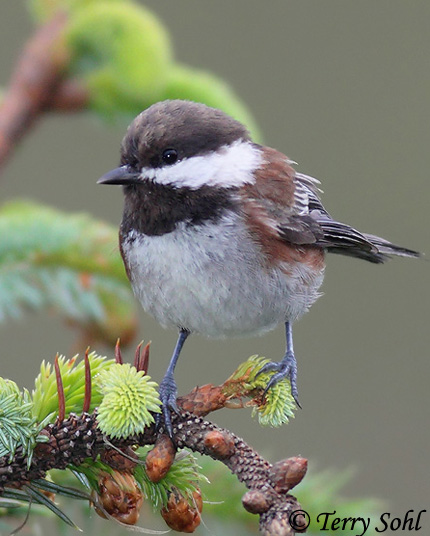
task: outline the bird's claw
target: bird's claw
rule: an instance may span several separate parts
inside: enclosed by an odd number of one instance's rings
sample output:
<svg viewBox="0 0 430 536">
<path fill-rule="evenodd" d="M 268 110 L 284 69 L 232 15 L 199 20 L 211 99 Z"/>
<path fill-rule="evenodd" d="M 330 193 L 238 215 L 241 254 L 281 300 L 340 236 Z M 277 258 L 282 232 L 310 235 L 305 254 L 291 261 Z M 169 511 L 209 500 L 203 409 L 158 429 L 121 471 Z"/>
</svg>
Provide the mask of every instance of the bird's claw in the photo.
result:
<svg viewBox="0 0 430 536">
<path fill-rule="evenodd" d="M 161 382 L 159 388 L 159 397 L 162 404 L 161 409 L 161 413 L 156 414 L 155 419 L 156 431 L 160 432 L 162 427 L 172 440 L 173 436 L 173 430 L 171 414 L 173 412 L 179 414 L 180 412 L 176 402 L 177 394 L 177 387 L 173 375 L 166 375 Z"/>
<path fill-rule="evenodd" d="M 286 378 L 289 380 L 291 387 L 291 393 L 298 407 L 302 408 L 298 398 L 297 379 L 297 365 L 295 357 L 293 353 L 287 353 L 281 362 L 270 362 L 264 365 L 261 370 L 257 373 L 256 377 L 264 373 L 271 372 L 275 372 L 268 382 L 263 394 L 266 395 L 269 390 L 280 381 Z"/>
</svg>

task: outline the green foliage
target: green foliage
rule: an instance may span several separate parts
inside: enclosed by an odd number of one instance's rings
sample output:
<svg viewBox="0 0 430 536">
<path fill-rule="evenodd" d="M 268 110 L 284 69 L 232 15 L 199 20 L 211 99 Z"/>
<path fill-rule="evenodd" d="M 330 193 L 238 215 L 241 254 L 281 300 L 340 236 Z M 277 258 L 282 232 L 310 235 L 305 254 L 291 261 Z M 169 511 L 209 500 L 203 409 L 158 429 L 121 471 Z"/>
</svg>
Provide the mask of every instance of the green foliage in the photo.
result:
<svg viewBox="0 0 430 536">
<path fill-rule="evenodd" d="M 114 469 L 102 462 L 98 456 L 96 460 L 89 458 L 83 461 L 78 467 L 71 464 L 68 468 L 74 476 L 87 491 L 94 491 L 99 492 L 99 480 L 101 475 L 106 473 L 111 475 L 114 473 Z M 52 470 L 49 474 L 55 484 L 64 484 L 64 481 L 70 485 L 73 485 L 69 480 L 70 473 L 58 470 Z"/>
<path fill-rule="evenodd" d="M 33 403 L 33 414 L 39 422 L 47 417 L 51 423 L 53 422 L 58 413 L 58 395 L 56 377 L 54 367 L 51 363 L 43 361 L 41 365 L 41 369 L 39 374 L 35 381 L 35 388 L 32 393 Z M 65 410 L 66 416 L 72 412 L 78 414 L 82 413 L 82 409 L 85 395 L 85 374 L 84 361 L 77 361 L 78 356 L 68 359 L 61 355 L 58 359 L 58 363 L 63 385 L 66 405 Z M 108 359 L 93 352 L 88 355 L 91 371 L 92 387 L 90 412 L 102 403 L 103 395 L 96 382 L 93 381 L 96 376 L 103 371 L 109 370 L 116 362 L 112 359 Z"/>
<path fill-rule="evenodd" d="M 117 438 L 126 437 L 143 432 L 144 428 L 154 421 L 153 417 L 150 412 L 160 412 L 160 403 L 158 393 L 156 389 L 157 385 L 148 375 L 127 364 L 117 364 L 115 360 L 100 356 L 93 352 L 88 355 L 91 374 L 91 401 L 90 412 L 98 407 L 98 423 L 101 429 L 107 436 Z M 35 381 L 35 388 L 32 394 L 33 401 L 32 410 L 34 417 L 39 421 L 46 419 L 53 423 L 58 413 L 58 392 L 56 376 L 54 367 L 51 363 L 42 361 L 40 373 Z M 58 356 L 58 362 L 65 398 L 65 414 L 75 413 L 81 414 L 85 395 L 85 364 L 83 360 L 78 361 L 78 355 L 69 360 L 62 356 Z"/>
<path fill-rule="evenodd" d="M 296 405 L 293 397 L 291 393 L 291 386 L 289 380 L 285 378 L 277 383 L 269 389 L 265 396 L 264 404 L 254 405 L 253 412 L 253 416 L 257 415 L 260 424 L 264 426 L 269 425 L 274 427 L 278 427 L 288 422 L 290 418 L 293 418 Z M 230 390 L 232 385 L 236 389 L 235 383 L 239 381 L 243 381 L 243 394 L 249 396 L 254 390 L 264 391 L 270 379 L 274 372 L 269 372 L 258 375 L 259 372 L 265 364 L 269 362 L 268 359 L 255 355 L 250 357 L 247 361 L 241 364 L 226 383 L 226 389 Z"/>
<path fill-rule="evenodd" d="M 67 74 L 83 81 L 89 92 L 89 107 L 103 118 L 110 121 L 121 119 L 129 121 L 143 110 L 155 102 L 167 99 L 185 99 L 203 103 L 222 110 L 247 125 L 256 142 L 260 140 L 261 136 L 252 115 L 241 100 L 227 83 L 214 75 L 179 64 L 174 59 L 168 32 L 162 22 L 149 10 L 140 3 L 130 0 L 31 0 L 30 7 L 37 20 L 43 22 L 52 17 L 59 8 L 65 10 L 69 16 L 69 22 L 63 39 L 71 56 Z"/>
<path fill-rule="evenodd" d="M 167 32 L 159 20 L 148 10 L 131 2 L 105 2 L 99 1 L 83 6 L 71 16 L 66 38 L 71 53 L 70 74 L 81 77 L 85 80 L 90 91 L 91 106 L 109 116 L 118 111 L 132 111 L 143 99 L 156 100 L 165 85 L 171 62 L 171 50 Z"/>
<path fill-rule="evenodd" d="M 27 463 L 30 467 L 33 450 L 37 442 L 44 441 L 44 437 L 39 435 L 40 431 L 46 423 L 46 421 L 39 423 L 32 413 L 33 405 L 30 395 L 26 389 L 22 393 L 13 381 L 0 378 L 0 457 L 9 455 L 9 460 L 12 460 L 18 447 L 21 447 L 23 451 L 27 456 Z"/>
<path fill-rule="evenodd" d="M 50 208 L 29 202 L 17 201 L 4 205 L 0 211 L 0 323 L 9 318 L 16 318 L 26 309 L 54 308 L 68 320 L 79 326 L 94 337 L 112 343 L 119 337 L 126 341 L 134 334 L 136 319 L 133 298 L 121 259 L 117 251 L 117 230 L 84 214 L 65 214 Z"/>
<path fill-rule="evenodd" d="M 103 433 L 112 438 L 124 438 L 143 432 L 146 426 L 155 421 L 151 412 L 160 412 L 161 403 L 156 389 L 157 385 L 144 371 L 137 371 L 135 367 L 128 364 L 114 364 L 108 369 L 101 371 L 96 382 L 104 396 L 98 411 L 98 424 Z"/>
</svg>

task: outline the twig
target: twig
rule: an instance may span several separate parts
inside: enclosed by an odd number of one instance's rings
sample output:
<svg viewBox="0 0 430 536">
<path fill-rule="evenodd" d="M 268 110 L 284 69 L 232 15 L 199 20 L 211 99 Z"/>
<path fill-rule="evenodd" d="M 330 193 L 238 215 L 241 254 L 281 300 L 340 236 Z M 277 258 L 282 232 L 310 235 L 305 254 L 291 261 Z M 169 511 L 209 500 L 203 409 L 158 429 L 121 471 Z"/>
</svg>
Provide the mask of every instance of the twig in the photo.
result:
<svg viewBox="0 0 430 536">
<path fill-rule="evenodd" d="M 173 440 L 179 448 L 188 448 L 193 451 L 209 456 L 224 463 L 250 491 L 245 494 L 243 501 L 245 508 L 252 512 L 260 515 L 260 531 L 266 535 L 290 536 L 295 533 L 289 523 L 289 518 L 292 513 L 300 509 L 298 502 L 288 491 L 303 478 L 306 468 L 306 459 L 299 463 L 288 460 L 272 465 L 242 440 L 232 433 L 189 413 L 183 413 L 179 415 L 173 415 Z M 48 438 L 47 443 L 40 443 L 35 449 L 30 469 L 27 469 L 26 455 L 22 451 L 18 450 L 11 464 L 7 455 L 0 459 L 0 491 L 6 487 L 21 487 L 32 480 L 44 477 L 47 471 L 54 468 L 64 469 L 71 464 L 78 466 L 87 458 L 94 459 L 108 448 L 102 434 L 97 425 L 97 411 L 90 415 L 85 413 L 80 416 L 72 414 L 64 421 L 48 425 L 43 432 Z M 143 434 L 122 440 L 108 439 L 114 446 L 122 449 L 131 445 L 153 445 L 159 436 L 153 425 L 147 428 Z M 294 464 L 299 467 L 299 472 L 295 471 L 296 478 L 291 478 L 291 468 Z"/>
<path fill-rule="evenodd" d="M 203 417 L 214 411 L 224 408 L 228 402 L 228 398 L 223 391 L 223 385 L 215 386 L 212 384 L 208 384 L 200 387 L 195 387 L 190 393 L 177 398 L 177 403 L 180 408 L 195 415 Z"/>
<path fill-rule="evenodd" d="M 52 100 L 47 104 L 47 111 L 68 112 L 66 113 L 75 112 L 80 112 L 86 109 L 89 101 L 89 93 L 88 89 L 81 80 L 75 79 L 67 79 L 60 82 L 56 90 L 52 95 Z"/>
<path fill-rule="evenodd" d="M 88 101 L 88 95 L 85 89 L 79 81 L 63 79 L 69 60 L 69 56 L 62 38 L 67 21 L 67 15 L 63 12 L 58 12 L 49 22 L 39 27 L 25 47 L 18 61 L 9 85 L 0 103 L 0 170 L 6 163 L 18 143 L 42 114 L 48 110 L 67 111 L 76 111 L 84 109 Z"/>
</svg>

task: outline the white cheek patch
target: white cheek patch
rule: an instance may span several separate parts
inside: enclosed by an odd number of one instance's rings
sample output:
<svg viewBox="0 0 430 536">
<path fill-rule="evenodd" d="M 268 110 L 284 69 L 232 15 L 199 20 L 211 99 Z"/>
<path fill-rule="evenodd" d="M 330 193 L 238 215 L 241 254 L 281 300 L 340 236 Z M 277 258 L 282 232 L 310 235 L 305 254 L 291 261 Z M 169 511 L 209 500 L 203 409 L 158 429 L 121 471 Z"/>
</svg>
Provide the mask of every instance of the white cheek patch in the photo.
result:
<svg viewBox="0 0 430 536">
<path fill-rule="evenodd" d="M 248 142 L 237 141 L 232 144 L 221 147 L 218 151 L 209 153 L 205 155 L 186 158 L 172 165 L 159 168 L 141 168 L 141 178 L 152 180 L 158 184 L 171 185 L 178 187 L 187 187 L 193 189 L 197 189 L 203 186 L 234 187 L 239 187 L 245 184 L 255 182 L 253 172 L 262 162 L 261 150 Z"/>
</svg>

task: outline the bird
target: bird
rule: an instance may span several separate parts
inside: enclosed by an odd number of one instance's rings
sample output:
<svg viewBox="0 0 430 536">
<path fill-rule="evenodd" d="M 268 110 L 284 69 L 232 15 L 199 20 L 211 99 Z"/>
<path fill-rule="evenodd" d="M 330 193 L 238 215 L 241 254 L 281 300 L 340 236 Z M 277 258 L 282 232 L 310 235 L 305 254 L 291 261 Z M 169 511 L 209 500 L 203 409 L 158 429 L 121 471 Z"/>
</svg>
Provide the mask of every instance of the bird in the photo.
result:
<svg viewBox="0 0 430 536">
<path fill-rule="evenodd" d="M 276 149 L 253 142 L 245 126 L 222 111 L 197 102 L 182 100 L 166 100 L 152 105 L 139 114 L 129 126 L 121 144 L 120 166 L 108 172 L 97 181 L 101 184 L 122 185 L 124 195 L 124 209 L 119 234 L 119 249 L 134 293 L 144 309 L 164 327 L 175 327 L 179 333 L 167 370 L 159 386 L 162 414 L 156 417 L 157 429 L 164 429 L 172 437 L 172 412 L 179 412 L 176 402 L 177 392 L 174 370 L 186 339 L 194 333 L 214 338 L 223 338 L 262 335 L 281 324 L 285 325 L 286 347 L 282 360 L 268 362 L 260 372 L 273 372 L 265 392 L 286 377 L 290 382 L 292 395 L 299 407 L 297 380 L 297 362 L 293 346 L 293 326 L 319 297 L 324 275 L 326 253 L 342 254 L 380 265 L 393 256 L 418 257 L 421 253 L 394 244 L 375 235 L 363 233 L 331 217 L 322 204 L 318 180 L 295 170 L 296 163 Z"/>
</svg>

